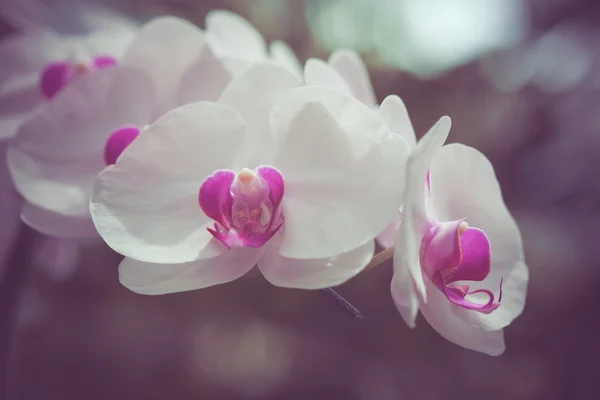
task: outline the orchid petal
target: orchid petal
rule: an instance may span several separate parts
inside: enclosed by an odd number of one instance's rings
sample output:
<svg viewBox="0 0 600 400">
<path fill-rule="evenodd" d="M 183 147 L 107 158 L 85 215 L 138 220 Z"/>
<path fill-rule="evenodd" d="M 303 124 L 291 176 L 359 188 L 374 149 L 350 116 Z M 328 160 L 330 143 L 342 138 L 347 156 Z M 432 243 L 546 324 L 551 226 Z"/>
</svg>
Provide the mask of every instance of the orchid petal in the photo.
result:
<svg viewBox="0 0 600 400">
<path fill-rule="evenodd" d="M 218 257 L 179 264 L 157 264 L 137 261 L 126 257 L 119 266 L 119 280 L 127 288 L 137 293 L 149 295 L 155 295 L 188 291 L 204 288 L 229 282 L 239 278 L 251 270 L 261 256 L 262 250 L 248 248 L 238 248 L 229 250 Z"/>
<path fill-rule="evenodd" d="M 451 144 L 443 148 L 436 156 L 431 166 L 430 180 L 431 184 L 431 211 L 437 219 L 444 220 L 467 217 L 468 224 L 484 231 L 491 244 L 491 272 L 481 285 L 487 287 L 498 284 L 504 278 L 504 294 L 501 306 L 491 314 L 485 315 L 476 313 L 477 323 L 489 330 L 499 329 L 507 325 L 520 314 L 524 308 L 528 277 L 527 267 L 524 262 L 523 246 L 519 228 L 504 203 L 500 187 L 491 164 L 483 154 L 472 148 L 457 144 Z"/>
<path fill-rule="evenodd" d="M 281 238 L 273 238 L 263 257 L 258 263 L 259 268 L 267 280 L 275 286 L 305 289 L 320 289 L 339 285 L 358 274 L 371 260 L 375 249 L 374 242 L 370 241 L 348 252 L 333 257 L 321 259 L 297 259 L 285 257 L 278 253 L 277 246 Z"/>
<path fill-rule="evenodd" d="M 302 82 L 286 69 L 273 62 L 262 61 L 255 63 L 230 83 L 221 95 L 219 102 L 229 106 L 238 112 L 247 123 L 247 131 L 241 153 L 234 166 L 235 171 L 244 167 L 253 168 L 261 164 L 271 164 L 273 156 L 275 141 L 269 125 L 269 116 L 275 102 L 291 89 L 301 86 Z"/>
<path fill-rule="evenodd" d="M 307 85 L 312 85 L 323 86 L 334 89 L 349 96 L 353 96 L 352 90 L 348 84 L 344 79 L 333 67 L 321 60 L 313 58 L 307 60 L 305 66 L 304 77 Z"/>
<path fill-rule="evenodd" d="M 280 65 L 284 67 L 295 75 L 298 79 L 303 80 L 303 70 L 302 65 L 299 61 L 292 49 L 284 42 L 279 40 L 276 40 L 270 44 L 269 49 L 272 59 Z"/>
<path fill-rule="evenodd" d="M 379 115 L 386 123 L 391 132 L 401 135 L 407 142 L 412 150 L 416 145 L 416 136 L 409 116 L 406 107 L 400 97 L 393 95 L 388 95 L 383 101 L 379 109 Z"/>
<path fill-rule="evenodd" d="M 408 147 L 405 141 L 397 135 L 391 135 L 377 115 L 357 100 L 329 88 L 312 86 L 290 90 L 276 105 L 271 114 L 271 124 L 278 146 L 274 167 L 280 171 L 285 179 L 286 193 L 282 204 L 285 218 L 284 235 L 280 251 L 282 256 L 290 258 L 326 258 L 350 251 L 372 240 L 392 221 L 400 206 L 403 187 L 405 159 L 408 153 Z"/>
<path fill-rule="evenodd" d="M 450 131 L 451 121 L 449 117 L 442 117 L 419 142 L 410 155 L 406 164 L 406 183 L 405 202 L 403 206 L 403 222 L 401 226 L 396 241 L 405 240 L 404 246 L 405 251 L 403 256 L 406 260 L 398 260 L 394 262 L 405 262 L 415 283 L 417 292 L 426 300 L 426 296 L 422 272 L 419 260 L 421 241 L 430 227 L 425 204 L 426 177 L 431 163 L 435 155 L 442 147 Z"/>
<path fill-rule="evenodd" d="M 480 326 L 474 325 L 470 323 L 472 315 L 486 315 L 479 313 L 475 313 L 454 304 L 450 302 L 442 292 L 438 289 L 428 280 L 426 280 L 427 292 L 427 303 L 421 302 L 420 307 L 421 312 L 432 327 L 439 333 L 448 340 L 460 346 L 494 356 L 502 354 L 505 349 L 504 339 L 502 330 L 489 331 Z"/>
<path fill-rule="evenodd" d="M 354 50 L 342 49 L 333 52 L 329 59 L 329 63 L 344 79 L 349 86 L 355 98 L 367 106 L 371 107 L 376 105 L 376 99 L 367 68 L 361 57 Z"/>
<path fill-rule="evenodd" d="M 234 13 L 223 10 L 213 10 L 208 13 L 205 20 L 206 24 L 206 30 L 210 42 L 214 50 L 218 57 L 240 59 L 249 62 L 261 60 L 267 58 L 266 42 L 258 30 L 242 17 Z"/>
<path fill-rule="evenodd" d="M 226 106 L 217 103 L 199 102 L 178 108 L 166 114 L 148 128 L 121 154 L 118 163 L 105 169 L 97 178 L 91 200 L 91 209 L 96 227 L 107 244 L 119 253 L 139 261 L 163 263 L 180 263 L 215 257 L 226 249 L 205 229 L 213 224 L 198 205 L 198 193 L 203 178 L 209 176 L 216 170 L 229 168 L 243 141 L 244 123 L 237 113 Z"/>
<path fill-rule="evenodd" d="M 413 280 L 411 277 L 404 254 L 405 252 L 405 241 L 402 236 L 403 232 L 400 230 L 394 246 L 394 260 L 393 265 L 394 269 L 394 273 L 391 284 L 391 294 L 395 305 L 403 319 L 410 328 L 414 328 L 417 324 L 415 323 L 419 308 L 419 303 Z"/>
<path fill-rule="evenodd" d="M 217 58 L 209 46 L 203 46 L 198 58 L 183 74 L 180 80 L 178 91 L 177 106 L 199 101 L 216 101 L 230 82 L 233 77 L 221 60 Z"/>
</svg>

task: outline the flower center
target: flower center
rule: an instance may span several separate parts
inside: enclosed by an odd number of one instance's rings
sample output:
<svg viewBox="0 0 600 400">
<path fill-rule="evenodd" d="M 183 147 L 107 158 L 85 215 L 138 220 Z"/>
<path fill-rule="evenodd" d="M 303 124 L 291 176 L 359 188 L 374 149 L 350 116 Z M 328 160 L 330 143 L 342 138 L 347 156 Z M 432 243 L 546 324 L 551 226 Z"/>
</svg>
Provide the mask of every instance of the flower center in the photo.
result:
<svg viewBox="0 0 600 400">
<path fill-rule="evenodd" d="M 497 302 L 492 291 L 484 289 L 470 291 L 470 286 L 459 281 L 470 281 L 479 282 L 484 281 L 491 271 L 491 246 L 489 240 L 483 230 L 471 227 L 463 220 L 437 223 L 428 231 L 421 242 L 420 253 L 420 263 L 426 275 L 437 288 L 442 291 L 450 302 L 467 309 L 488 314 L 497 309 L 500 305 L 502 294 L 502 280 L 500 284 L 500 293 Z M 470 299 L 482 295 L 487 296 L 487 302 L 481 303 Z"/>
<path fill-rule="evenodd" d="M 40 89 L 43 95 L 49 99 L 53 97 L 72 80 L 76 77 L 84 74 L 92 70 L 102 69 L 108 67 L 117 65 L 117 60 L 109 56 L 97 56 L 89 63 L 76 63 L 65 61 L 54 62 L 47 65 L 42 71 L 40 79 Z"/>
<path fill-rule="evenodd" d="M 199 190 L 199 204 L 206 215 L 215 221 L 214 228 L 206 228 L 210 233 L 228 247 L 262 247 L 279 229 L 283 223 L 283 216 L 281 210 L 281 203 L 284 192 L 284 181 L 280 172 L 275 168 L 268 166 L 260 166 L 254 171 L 244 167 L 239 173 L 229 170 L 218 170 L 204 180 Z"/>
</svg>

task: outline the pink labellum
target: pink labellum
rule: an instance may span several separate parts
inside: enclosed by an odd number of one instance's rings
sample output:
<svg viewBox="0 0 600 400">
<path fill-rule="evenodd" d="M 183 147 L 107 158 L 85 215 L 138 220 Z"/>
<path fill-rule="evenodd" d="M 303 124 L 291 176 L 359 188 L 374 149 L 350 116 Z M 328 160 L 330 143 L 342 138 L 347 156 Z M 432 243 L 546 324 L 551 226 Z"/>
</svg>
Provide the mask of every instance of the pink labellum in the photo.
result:
<svg viewBox="0 0 600 400">
<path fill-rule="evenodd" d="M 77 63 L 73 63 L 66 61 L 61 61 L 50 63 L 42 70 L 40 80 L 40 90 L 46 98 L 52 98 L 74 78 L 91 70 L 101 69 L 117 65 L 117 60 L 110 56 L 98 56 L 93 59 L 91 63 L 87 64 Z"/>
<path fill-rule="evenodd" d="M 500 285 L 500 294 L 497 302 L 492 291 L 485 289 L 470 291 L 470 286 L 458 281 L 474 281 L 481 282 L 489 275 L 491 266 L 491 246 L 489 240 L 483 231 L 477 228 L 468 227 L 464 220 L 453 221 L 435 224 L 424 237 L 421 243 L 420 254 L 420 261 L 425 273 L 438 289 L 443 292 L 449 301 L 464 308 L 488 314 L 499 307 L 502 295 L 502 281 Z M 484 305 L 467 299 L 470 295 L 483 294 L 487 296 L 488 300 Z"/>
<path fill-rule="evenodd" d="M 140 135 L 140 131 L 137 127 L 131 126 L 125 126 L 127 127 L 122 127 L 114 131 L 110 136 L 105 146 L 104 153 L 104 160 L 107 165 L 111 165 L 115 163 L 122 152 L 127 147 Z"/>
<path fill-rule="evenodd" d="M 249 247 L 258 248 L 262 246 L 277 233 L 283 222 L 280 207 L 284 192 L 284 182 L 281 173 L 273 167 L 262 166 L 253 171 L 244 167 L 238 174 L 230 170 L 218 170 L 204 180 L 199 191 L 199 203 L 204 213 L 215 221 L 214 228 L 207 229 L 213 236 L 221 241 L 228 247 Z"/>
</svg>

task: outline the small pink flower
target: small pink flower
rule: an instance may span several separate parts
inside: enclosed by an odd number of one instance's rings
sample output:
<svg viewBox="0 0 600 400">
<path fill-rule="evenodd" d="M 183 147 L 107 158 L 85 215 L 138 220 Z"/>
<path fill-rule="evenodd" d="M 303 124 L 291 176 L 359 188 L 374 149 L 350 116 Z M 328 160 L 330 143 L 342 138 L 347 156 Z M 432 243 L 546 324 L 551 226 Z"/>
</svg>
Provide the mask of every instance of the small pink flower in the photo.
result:
<svg viewBox="0 0 600 400">
<path fill-rule="evenodd" d="M 336 91 L 321 87 L 298 87 L 302 84 L 290 71 L 271 63 L 257 63 L 236 78 L 224 92 L 219 103 L 201 102 L 184 106 L 167 113 L 140 135 L 114 164 L 99 175 L 92 195 L 91 210 L 98 232 L 113 249 L 126 257 L 120 266 L 120 280 L 125 286 L 138 293 L 155 294 L 197 289 L 230 281 L 242 276 L 257 264 L 267 280 L 278 286 L 315 289 L 339 284 L 355 275 L 367 265 L 373 254 L 373 239 L 389 222 L 398 208 L 402 190 L 395 183 L 403 181 L 403 167 L 408 149 L 404 140 L 390 133 L 380 119 L 361 103 Z"/>
<path fill-rule="evenodd" d="M 524 262 L 523 248 L 519 229 L 506 207 L 491 164 L 483 155 L 474 149 L 463 145 L 453 144 L 442 147 L 450 131 L 450 118 L 444 117 L 420 140 L 408 159 L 402 223 L 397 232 L 394 256 L 394 275 L 391 286 L 392 296 L 399 311 L 409 326 L 414 327 L 416 315 L 419 308 L 428 321 L 438 332 L 449 340 L 464 347 L 493 355 L 501 354 L 505 348 L 502 329 L 520 315 L 524 307 L 528 277 L 528 269 Z"/>
</svg>

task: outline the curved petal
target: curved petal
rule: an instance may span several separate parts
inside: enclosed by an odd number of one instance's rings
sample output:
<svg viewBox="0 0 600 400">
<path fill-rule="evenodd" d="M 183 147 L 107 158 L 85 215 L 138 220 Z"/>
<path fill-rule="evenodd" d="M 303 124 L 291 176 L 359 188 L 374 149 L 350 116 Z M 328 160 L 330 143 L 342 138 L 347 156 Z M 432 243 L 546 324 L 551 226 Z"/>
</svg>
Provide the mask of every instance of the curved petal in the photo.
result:
<svg viewBox="0 0 600 400">
<path fill-rule="evenodd" d="M 267 59 L 266 43 L 260 32 L 252 25 L 242 17 L 234 13 L 223 10 L 212 10 L 207 15 L 205 20 L 206 24 L 206 30 L 214 50 L 218 57 L 228 57 L 239 58 L 249 62 Z"/>
<path fill-rule="evenodd" d="M 284 216 L 284 236 L 280 251 L 282 256 L 290 258 L 326 258 L 350 251 L 374 239 L 392 221 L 400 206 L 403 188 L 405 160 L 408 154 L 408 146 L 400 136 L 390 134 L 382 120 L 363 104 L 352 98 L 329 88 L 313 86 L 308 86 L 289 91 L 274 108 L 271 114 L 271 124 L 278 145 L 274 166 L 281 172 L 285 180 L 286 192 L 282 203 Z"/>
<path fill-rule="evenodd" d="M 408 267 L 406 263 L 403 235 L 402 231 L 399 232 L 394 249 L 393 265 L 394 267 L 394 274 L 391 283 L 391 294 L 395 305 L 404 320 L 410 328 L 414 328 L 419 307 L 419 303 L 413 280 L 410 274 Z"/>
<path fill-rule="evenodd" d="M 525 302 L 528 275 L 524 260 L 522 238 L 518 227 L 503 201 L 501 190 L 492 166 L 485 156 L 475 149 L 460 144 L 451 144 L 443 148 L 436 156 L 431 166 L 430 174 L 431 192 L 431 210 L 436 219 L 449 220 L 459 215 L 467 221 L 469 225 L 483 230 L 489 239 L 492 250 L 490 275 L 474 289 L 494 287 L 504 278 L 502 305 L 490 315 L 475 315 L 479 324 L 490 330 L 499 329 L 507 325 L 522 312 Z"/>
<path fill-rule="evenodd" d="M 371 107 L 376 105 L 376 98 L 366 66 L 361 57 L 355 51 L 346 49 L 333 51 L 329 59 L 329 63 L 344 79 L 349 86 L 355 98 L 367 106 Z"/>
<path fill-rule="evenodd" d="M 85 237 L 97 237 L 98 235 L 90 216 L 77 216 L 63 215 L 36 207 L 30 203 L 25 202 L 21 211 L 21 220 L 27 225 L 33 229 L 43 234 L 51 236 L 68 238 Z"/>
<path fill-rule="evenodd" d="M 342 284 L 362 271 L 372 258 L 375 249 L 374 242 L 370 241 L 350 251 L 331 258 L 317 259 L 297 259 L 284 257 L 278 253 L 277 248 L 280 239 L 274 238 L 270 244 L 263 257 L 258 263 L 259 269 L 268 281 L 275 286 L 304 289 L 320 289 Z"/>
<path fill-rule="evenodd" d="M 66 87 L 51 101 L 45 102 L 24 122 L 11 142 L 8 157 L 8 164 L 17 189 L 31 203 L 41 208 L 62 214 L 83 216 L 89 214 L 88 207 L 89 192 L 94 178 L 104 167 L 103 155 L 105 143 L 112 131 L 125 124 L 145 124 L 149 116 L 150 104 L 147 98 L 152 99 L 152 84 L 144 74 L 128 68 L 111 68 L 87 74 Z"/>
<path fill-rule="evenodd" d="M 142 27 L 124 54 L 122 60 L 122 64 L 136 67 L 144 71 L 152 78 L 157 90 L 157 98 L 160 103 L 156 111 L 159 115 L 175 107 L 177 92 L 180 86 L 180 81 L 184 74 L 200 56 L 206 44 L 203 32 L 198 27 L 183 19 L 169 16 L 156 18 Z"/>
<path fill-rule="evenodd" d="M 412 150 L 416 145 L 416 136 L 409 116 L 406 108 L 402 100 L 397 95 L 388 95 L 383 101 L 379 109 L 379 115 L 386 123 L 391 132 L 401 135 L 407 142 Z"/>
<path fill-rule="evenodd" d="M 245 248 L 237 248 L 229 250 L 218 257 L 179 264 L 156 264 L 137 261 L 127 257 L 119 264 L 119 280 L 125 287 L 137 293 L 149 295 L 156 295 L 194 290 L 230 282 L 242 276 L 252 269 L 262 254 L 259 249 Z"/>
<path fill-rule="evenodd" d="M 430 227 L 429 219 L 425 205 L 425 192 L 427 175 L 430 165 L 436 154 L 442 147 L 450 131 L 451 121 L 449 117 L 442 117 L 419 142 L 410 155 L 406 164 L 406 188 L 403 212 L 404 217 L 401 227 L 404 244 L 406 264 L 415 283 L 417 291 L 427 302 L 422 272 L 419 260 L 420 247 L 422 239 Z"/>
<path fill-rule="evenodd" d="M 219 102 L 229 106 L 238 112 L 247 123 L 247 131 L 241 153 L 234 166 L 234 171 L 243 167 L 254 168 L 260 164 L 268 164 L 272 162 L 275 142 L 269 124 L 269 116 L 275 102 L 288 91 L 302 85 L 301 81 L 285 68 L 273 62 L 263 61 L 255 63 L 230 83 L 220 97 Z"/>
<path fill-rule="evenodd" d="M 304 77 L 306 85 L 312 85 L 323 86 L 334 89 L 349 96 L 353 96 L 351 88 L 341 75 L 330 65 L 319 59 L 311 58 L 305 63 Z"/>
<path fill-rule="evenodd" d="M 494 356 L 502 354 L 505 349 L 504 339 L 502 330 L 489 331 L 470 323 L 471 319 L 469 314 L 481 314 L 476 312 L 470 311 L 450 303 L 443 293 L 436 288 L 429 280 L 426 280 L 428 303 L 420 302 L 420 308 L 421 312 L 433 328 L 444 337 L 448 340 L 462 347 L 488 354 Z"/>
<path fill-rule="evenodd" d="M 216 101 L 220 96 L 232 79 L 232 75 L 228 70 L 222 61 L 217 58 L 209 46 L 204 46 L 199 57 L 185 72 L 181 78 L 179 84 L 177 106 L 199 101 Z"/>
<path fill-rule="evenodd" d="M 302 65 L 299 61 L 292 49 L 284 42 L 279 40 L 276 40 L 271 43 L 269 47 L 269 51 L 273 60 L 293 73 L 298 79 L 303 80 L 303 70 Z"/>
<path fill-rule="evenodd" d="M 210 221 L 198 203 L 198 192 L 204 178 L 211 175 L 216 169 L 228 169 L 243 140 L 244 123 L 234 111 L 222 104 L 202 102 L 184 106 L 167 113 L 148 128 L 121 155 L 117 164 L 106 168 L 98 177 L 95 183 L 90 206 L 96 228 L 108 245 L 119 253 L 139 261 L 163 263 L 181 263 L 214 257 L 222 252 L 225 247 L 218 243 L 206 229 Z"/>
</svg>

